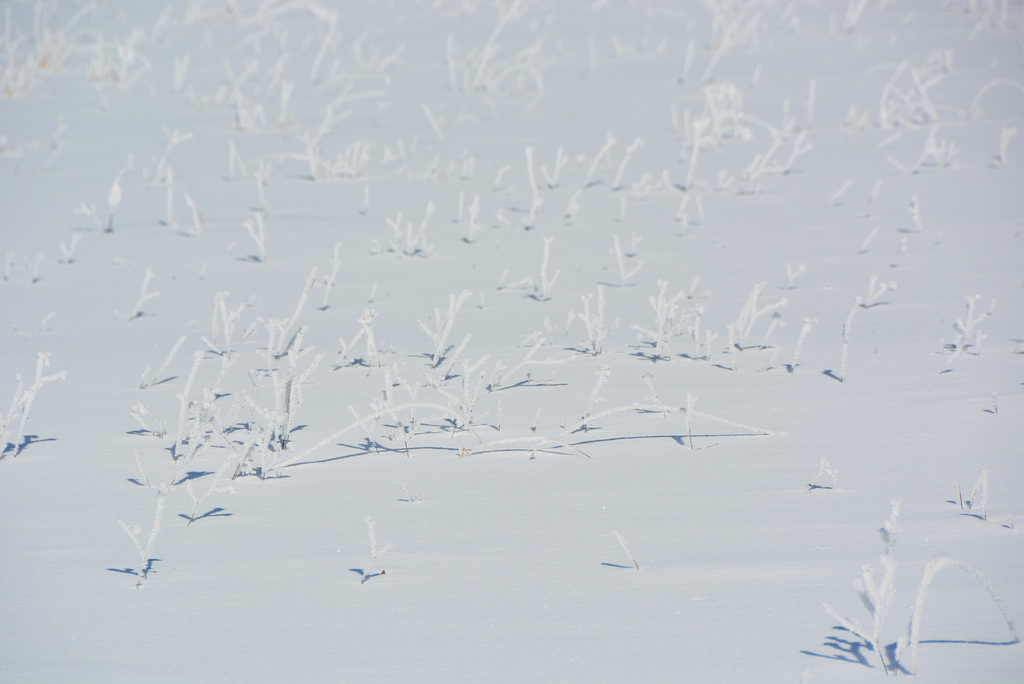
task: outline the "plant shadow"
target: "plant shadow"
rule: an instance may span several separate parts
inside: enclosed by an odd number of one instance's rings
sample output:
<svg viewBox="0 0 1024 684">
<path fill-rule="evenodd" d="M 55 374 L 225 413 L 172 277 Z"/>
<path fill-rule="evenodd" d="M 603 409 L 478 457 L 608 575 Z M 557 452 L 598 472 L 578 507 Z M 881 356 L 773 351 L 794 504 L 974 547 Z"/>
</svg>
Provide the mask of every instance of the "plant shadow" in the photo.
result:
<svg viewBox="0 0 1024 684">
<path fill-rule="evenodd" d="M 852 640 L 836 636 L 827 636 L 822 646 L 832 652 L 818 653 L 806 650 L 800 650 L 802 654 L 815 657 L 846 662 L 863 666 L 872 669 L 877 666 L 869 662 L 866 653 L 874 650 L 871 646 L 859 640 Z M 849 634 L 848 630 L 842 627 L 833 627 L 834 630 Z"/>
<path fill-rule="evenodd" d="M 362 578 L 360 584 L 362 584 L 373 578 L 385 575 L 387 571 L 383 570 L 376 573 L 368 573 L 366 570 L 357 568 L 352 568 L 348 571 L 359 574 Z"/>
<path fill-rule="evenodd" d="M 25 435 L 23 440 L 20 445 L 16 445 L 10 442 L 4 445 L 0 452 L 0 456 L 7 455 L 10 451 L 15 456 L 19 455 L 24 449 L 31 445 L 36 443 L 57 441 L 56 438 L 41 438 L 37 435 Z"/>
<path fill-rule="evenodd" d="M 189 524 L 211 517 L 229 517 L 233 515 L 232 513 L 226 512 L 224 508 L 220 507 L 216 507 L 205 513 L 204 514 L 193 517 L 186 514 L 178 514 L 179 517 L 189 521 Z"/>
<path fill-rule="evenodd" d="M 127 568 L 107 568 L 107 571 L 132 575 L 140 577 L 140 580 L 152 573 L 155 573 L 154 564 L 163 560 L 159 558 L 149 558 L 145 567 L 141 569 Z"/>
<path fill-rule="evenodd" d="M 850 640 L 836 636 L 828 636 L 823 644 L 824 648 L 831 649 L 834 653 L 818 653 L 806 650 L 799 651 L 804 655 L 858 664 L 876 670 L 877 664 L 870 662 L 866 654 L 875 651 L 870 645 L 858 640 Z M 919 644 L 953 644 L 995 646 L 1010 646 L 1020 643 L 1020 638 L 1007 641 L 990 641 L 963 639 L 932 639 L 930 640 L 920 640 Z M 897 659 L 898 642 L 892 642 L 884 647 L 884 662 L 889 674 L 899 674 L 910 675 L 913 673 L 901 665 Z M 836 626 L 834 630 L 849 633 L 844 627 Z"/>
</svg>

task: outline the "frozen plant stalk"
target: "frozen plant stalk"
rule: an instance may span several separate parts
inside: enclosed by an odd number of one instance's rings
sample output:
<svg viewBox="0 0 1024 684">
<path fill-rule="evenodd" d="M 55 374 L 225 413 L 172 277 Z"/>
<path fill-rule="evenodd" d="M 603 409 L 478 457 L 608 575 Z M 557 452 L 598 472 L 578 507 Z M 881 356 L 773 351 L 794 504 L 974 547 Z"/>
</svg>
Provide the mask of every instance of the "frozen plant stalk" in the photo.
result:
<svg viewBox="0 0 1024 684">
<path fill-rule="evenodd" d="M 551 247 L 554 237 L 549 236 L 544 238 L 543 245 L 543 253 L 541 269 L 541 291 L 539 299 L 542 301 L 546 301 L 550 299 L 549 294 L 560 274 L 560 270 L 556 270 L 553 276 L 549 276 L 548 271 Z"/>
<path fill-rule="evenodd" d="M 843 345 L 840 372 L 840 381 L 845 383 L 847 364 L 850 333 L 852 326 L 852 321 L 857 310 L 861 306 L 862 302 L 861 298 L 857 296 L 844 323 L 842 339 Z"/>
<path fill-rule="evenodd" d="M 623 536 L 619 531 L 615 531 L 614 534 L 629 558 L 632 562 L 637 570 L 639 570 L 639 566 L 637 561 L 627 545 L 626 541 Z"/>
<path fill-rule="evenodd" d="M 998 157 L 1000 167 L 1005 168 L 1007 159 L 1007 151 L 1010 143 L 1019 131 L 1016 126 L 1010 127 L 1004 126 L 1001 131 L 1000 142 L 1000 151 Z"/>
<path fill-rule="evenodd" d="M 627 254 L 622 248 L 620 240 L 618 235 L 613 235 L 614 251 L 616 257 L 620 278 L 620 283 L 621 287 L 627 287 L 631 278 L 637 274 L 644 264 L 639 260 L 631 270 L 626 265 L 625 259 L 630 256 L 635 256 L 635 250 Z"/>
<path fill-rule="evenodd" d="M 798 360 L 804 343 L 807 336 L 815 324 L 817 323 L 817 319 L 812 317 L 805 317 L 798 337 L 792 362 L 790 364 L 788 369 L 791 374 L 798 365 Z"/>
<path fill-rule="evenodd" d="M 957 568 L 966 572 L 982 583 L 1001 612 L 1010 634 L 1011 643 L 1018 643 L 1020 640 L 1010 613 L 996 591 L 992 583 L 979 571 L 969 564 L 949 556 L 937 556 L 928 562 L 919 588 L 917 598 L 913 607 L 906 640 L 901 640 L 897 650 L 897 661 L 908 644 L 911 650 L 912 673 L 916 676 L 920 638 L 920 623 L 929 587 L 938 572 L 948 567 Z"/>
</svg>

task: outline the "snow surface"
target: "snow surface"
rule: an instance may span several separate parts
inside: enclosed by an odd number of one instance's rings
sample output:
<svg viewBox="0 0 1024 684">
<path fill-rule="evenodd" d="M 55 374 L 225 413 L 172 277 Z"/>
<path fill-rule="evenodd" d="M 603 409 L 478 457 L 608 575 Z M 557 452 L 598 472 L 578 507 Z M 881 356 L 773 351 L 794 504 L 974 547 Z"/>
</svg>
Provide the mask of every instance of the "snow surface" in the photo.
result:
<svg viewBox="0 0 1024 684">
<path fill-rule="evenodd" d="M 150 3 L 6 2 L 0 62 L 0 229 L 4 450 L 0 468 L 0 679 L 11 682 L 554 681 L 846 682 L 917 673 L 922 682 L 1022 681 L 1024 650 L 1003 615 L 1024 616 L 1024 460 L 1024 163 L 1024 6 L 1004 0 L 797 2 L 324 2 L 285 0 Z M 866 564 L 878 586 L 879 630 L 853 584 Z M 928 560 L 949 554 L 979 573 L 944 569 L 919 593 Z M 920 618 L 916 661 L 905 641 L 913 609 Z M 863 634 L 855 635 L 822 607 L 827 602 Z M 878 536 L 898 500 L 889 546 Z"/>
</svg>

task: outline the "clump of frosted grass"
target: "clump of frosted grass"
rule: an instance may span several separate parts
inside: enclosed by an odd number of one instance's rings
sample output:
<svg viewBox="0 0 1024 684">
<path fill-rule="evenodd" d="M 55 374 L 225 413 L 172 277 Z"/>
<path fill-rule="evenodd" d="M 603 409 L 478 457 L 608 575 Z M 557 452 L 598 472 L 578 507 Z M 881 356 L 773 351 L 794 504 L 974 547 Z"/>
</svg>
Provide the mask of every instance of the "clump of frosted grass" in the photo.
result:
<svg viewBox="0 0 1024 684">
<path fill-rule="evenodd" d="M 433 247 L 427 243 L 426 230 L 429 221 L 438 207 L 433 201 L 429 201 L 426 208 L 424 217 L 417 229 L 412 222 L 407 222 L 403 230 L 402 213 L 398 214 L 395 219 L 386 219 L 392 231 L 392 237 L 386 250 L 382 250 L 378 243 L 374 240 L 374 252 L 378 254 L 389 253 L 398 255 L 427 257 L 432 253 Z"/>
<path fill-rule="evenodd" d="M 670 297 L 668 293 L 668 282 L 664 280 L 658 280 L 658 294 L 649 296 L 649 302 L 654 312 L 654 326 L 649 329 L 639 325 L 633 325 L 632 328 L 642 335 L 646 336 L 654 347 L 654 361 L 661 357 L 662 353 L 669 348 L 668 339 L 675 324 L 680 304 L 686 297 L 684 292 L 680 291 Z"/>
</svg>

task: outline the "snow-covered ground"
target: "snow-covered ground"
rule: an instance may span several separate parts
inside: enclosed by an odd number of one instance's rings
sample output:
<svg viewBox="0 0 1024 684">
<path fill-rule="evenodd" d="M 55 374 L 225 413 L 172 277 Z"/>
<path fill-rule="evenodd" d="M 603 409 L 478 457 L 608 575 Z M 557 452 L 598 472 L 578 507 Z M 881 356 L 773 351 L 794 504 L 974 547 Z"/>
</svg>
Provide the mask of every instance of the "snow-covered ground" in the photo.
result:
<svg viewBox="0 0 1024 684">
<path fill-rule="evenodd" d="M 1 680 L 13 682 L 547 681 L 842 682 L 916 673 L 923 682 L 1020 681 L 1024 655 L 1011 618 L 1024 616 L 1024 235 L 1024 7 L 1018 0 L 919 0 L 638 2 L 525 0 L 346 3 L 306 0 L 148 2 L 8 1 L 0 10 L 0 257 L 0 418 Z"/>
</svg>

